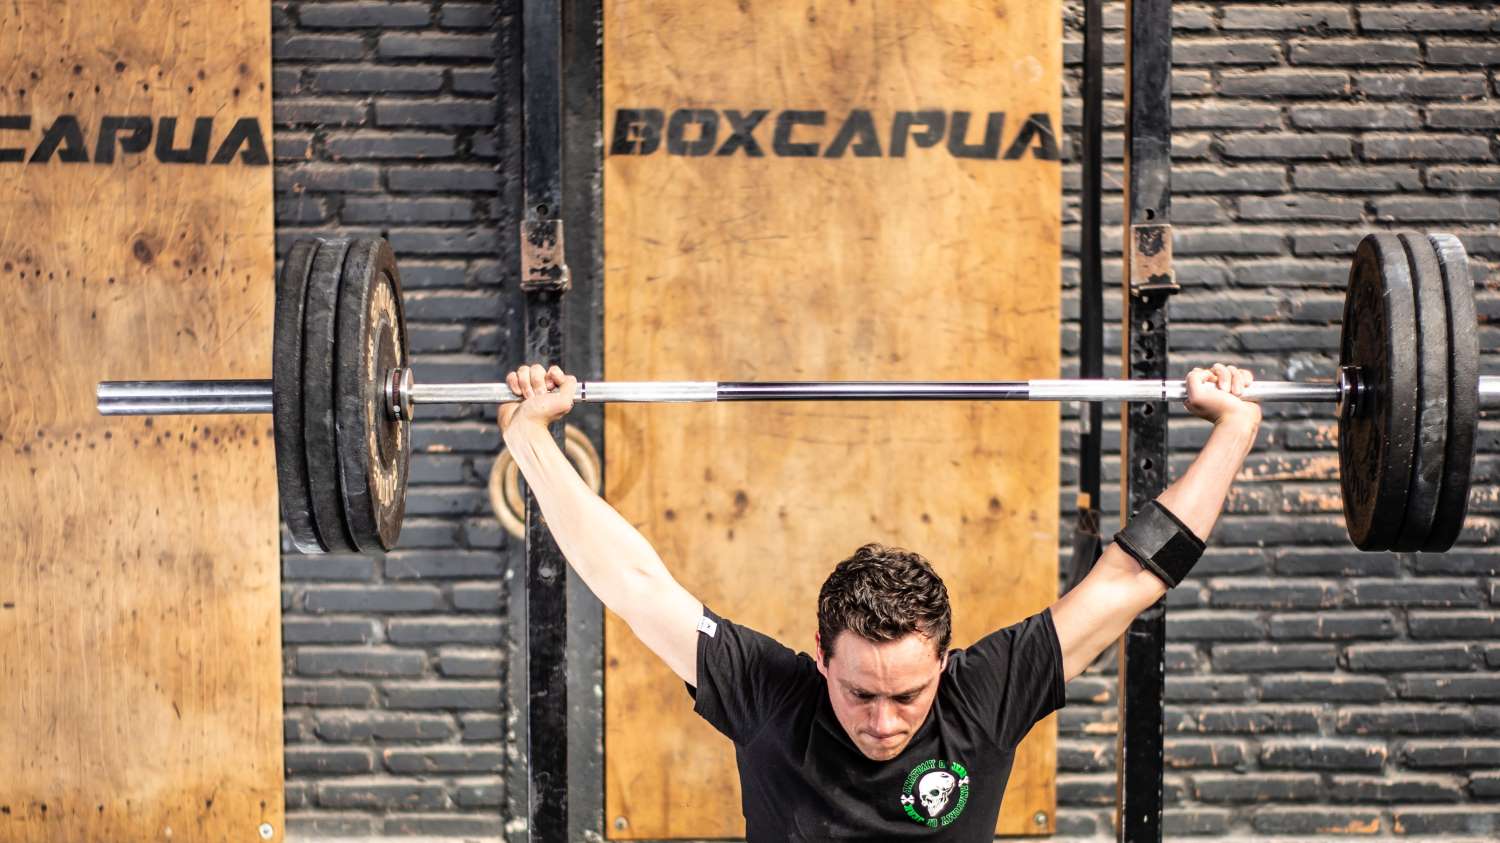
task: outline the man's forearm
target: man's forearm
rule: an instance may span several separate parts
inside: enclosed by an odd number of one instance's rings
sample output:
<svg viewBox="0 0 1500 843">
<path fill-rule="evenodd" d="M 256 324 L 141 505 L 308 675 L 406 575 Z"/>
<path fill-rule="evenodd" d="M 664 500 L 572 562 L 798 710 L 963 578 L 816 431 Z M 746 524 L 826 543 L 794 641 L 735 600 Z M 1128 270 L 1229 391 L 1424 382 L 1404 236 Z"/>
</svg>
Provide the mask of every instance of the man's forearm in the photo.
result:
<svg viewBox="0 0 1500 843">
<path fill-rule="evenodd" d="M 1215 425 L 1206 444 L 1184 474 L 1159 495 L 1157 500 L 1180 519 L 1199 537 L 1206 540 L 1211 532 L 1222 509 L 1233 481 L 1239 472 L 1255 441 L 1260 424 L 1244 417 L 1233 417 Z"/>
<path fill-rule="evenodd" d="M 553 536 L 570 565 L 600 600 L 616 612 L 643 588 L 649 588 L 655 578 L 670 576 L 655 549 L 632 525 L 584 483 L 544 426 L 519 422 L 506 431 L 505 442 L 541 508 Z"/>
</svg>

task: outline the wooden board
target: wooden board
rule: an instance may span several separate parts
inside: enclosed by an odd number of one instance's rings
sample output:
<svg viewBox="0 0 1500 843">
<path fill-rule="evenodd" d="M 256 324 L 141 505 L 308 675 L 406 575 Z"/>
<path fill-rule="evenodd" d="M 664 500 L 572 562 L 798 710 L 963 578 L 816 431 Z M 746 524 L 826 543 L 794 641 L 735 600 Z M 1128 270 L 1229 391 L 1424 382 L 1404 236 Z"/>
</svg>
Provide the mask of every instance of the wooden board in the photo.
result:
<svg viewBox="0 0 1500 843">
<path fill-rule="evenodd" d="M 705 4 L 699 0 L 607 0 L 605 7 L 605 365 L 607 379 L 991 379 L 1058 376 L 1060 167 L 1038 127 L 1058 127 L 1061 19 L 1056 2 L 924 3 Z M 957 645 L 1049 605 L 1056 596 L 1058 449 L 1055 404 L 728 404 L 606 408 L 607 497 L 654 542 L 683 583 L 715 610 L 802 650 L 813 650 L 816 590 L 835 562 L 871 540 L 911 547 L 932 559 L 954 594 Z M 732 746 L 694 715 L 682 687 L 612 615 L 606 621 L 606 829 L 616 839 L 732 837 L 744 834 Z M 1006 834 L 1051 833 L 1055 809 L 1055 725 L 1049 719 L 1022 746 L 997 829 Z M 934 119 L 970 125 L 955 146 L 929 132 Z M 983 146 L 992 111 L 1006 114 L 997 144 Z M 764 109 L 756 128 L 731 142 L 732 123 L 749 124 Z"/>
<path fill-rule="evenodd" d="M 269 6 L 256 0 L 204 3 L 170 0 L 124 6 L 104 0 L 15 0 L 5 8 L 0 94 L 0 173 L 0 292 L 5 322 L 0 334 L 0 661 L 0 841 L 281 840 L 283 828 L 277 500 L 269 416 L 140 419 L 102 418 L 94 410 L 94 384 L 103 378 L 266 377 L 269 367 L 274 261 L 270 131 Z M 175 144 L 157 146 L 175 119 Z"/>
</svg>

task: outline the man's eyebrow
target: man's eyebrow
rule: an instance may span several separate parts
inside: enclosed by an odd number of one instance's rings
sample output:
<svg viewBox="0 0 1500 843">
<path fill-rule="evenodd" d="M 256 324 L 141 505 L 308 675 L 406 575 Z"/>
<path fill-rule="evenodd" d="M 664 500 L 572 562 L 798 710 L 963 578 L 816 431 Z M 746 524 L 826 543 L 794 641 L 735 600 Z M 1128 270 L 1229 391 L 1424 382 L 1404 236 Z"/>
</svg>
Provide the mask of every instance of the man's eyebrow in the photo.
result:
<svg viewBox="0 0 1500 843">
<path fill-rule="evenodd" d="M 914 688 L 888 695 L 881 695 L 863 688 L 846 680 L 840 680 L 847 690 L 858 695 L 899 697 L 908 697 L 915 696 L 923 691 L 931 684 L 930 680 Z"/>
</svg>

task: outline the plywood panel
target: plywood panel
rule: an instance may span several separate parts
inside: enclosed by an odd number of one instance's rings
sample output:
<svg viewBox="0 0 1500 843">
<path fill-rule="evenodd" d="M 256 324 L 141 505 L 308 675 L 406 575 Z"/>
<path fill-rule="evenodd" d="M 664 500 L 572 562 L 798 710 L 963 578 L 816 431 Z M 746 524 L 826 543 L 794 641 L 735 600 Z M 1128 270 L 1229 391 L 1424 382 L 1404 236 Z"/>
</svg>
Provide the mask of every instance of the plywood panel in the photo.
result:
<svg viewBox="0 0 1500 843">
<path fill-rule="evenodd" d="M 271 169 L 266 157 L 270 126 L 269 5 L 256 0 L 150 2 L 16 0 L 5 7 L 0 37 L 0 217 L 0 536 L 0 834 L 0 841 L 260 841 L 263 823 L 279 841 L 283 830 L 278 547 L 274 466 L 268 416 L 105 420 L 92 407 L 95 381 L 120 378 L 265 377 L 269 364 L 274 259 Z"/>
<path fill-rule="evenodd" d="M 920 2 L 705 3 L 700 0 L 608 0 L 605 4 L 605 360 L 608 379 L 984 379 L 1057 377 L 1060 171 L 1047 130 L 1059 125 L 1060 9 L 1055 2 L 930 3 Z M 607 497 L 650 537 L 686 586 L 719 612 L 801 649 L 813 650 L 816 590 L 834 563 L 871 540 L 911 547 L 931 557 L 954 595 L 958 645 L 1040 609 L 1056 598 L 1057 406 L 906 403 L 607 407 Z M 610 615 L 606 628 L 606 827 L 614 838 L 734 837 L 744 833 L 731 745 L 694 716 L 680 684 Z M 1023 745 L 997 830 L 1009 834 L 1049 833 L 1053 828 L 1055 727 L 1049 719 Z M 996 142 L 985 146 L 985 132 L 1003 111 Z"/>
</svg>

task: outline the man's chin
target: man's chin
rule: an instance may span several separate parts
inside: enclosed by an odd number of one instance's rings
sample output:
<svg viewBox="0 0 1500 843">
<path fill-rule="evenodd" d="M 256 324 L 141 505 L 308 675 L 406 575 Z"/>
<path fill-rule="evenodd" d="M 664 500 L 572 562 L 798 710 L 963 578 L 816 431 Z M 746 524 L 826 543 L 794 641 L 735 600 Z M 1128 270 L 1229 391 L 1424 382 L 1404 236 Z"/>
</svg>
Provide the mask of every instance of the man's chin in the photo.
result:
<svg viewBox="0 0 1500 843">
<path fill-rule="evenodd" d="M 878 743 L 861 745 L 861 751 L 867 758 L 877 761 L 886 761 L 895 758 L 906 747 L 906 741 L 892 744 Z"/>
</svg>

